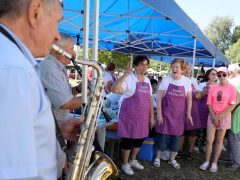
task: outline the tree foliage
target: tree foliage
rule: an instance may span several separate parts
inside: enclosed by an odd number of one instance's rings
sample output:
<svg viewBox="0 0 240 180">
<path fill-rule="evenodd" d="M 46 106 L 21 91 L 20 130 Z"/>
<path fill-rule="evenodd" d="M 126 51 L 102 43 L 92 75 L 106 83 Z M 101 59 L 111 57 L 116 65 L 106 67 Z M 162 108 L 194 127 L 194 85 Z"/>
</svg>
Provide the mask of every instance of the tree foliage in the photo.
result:
<svg viewBox="0 0 240 180">
<path fill-rule="evenodd" d="M 233 31 L 231 43 L 233 44 L 237 42 L 240 38 L 240 25 L 239 25 L 235 27 Z"/>
<path fill-rule="evenodd" d="M 208 25 L 204 31 L 205 31 L 207 37 L 224 53 L 229 47 L 231 43 L 232 37 L 231 30 L 234 24 L 234 21 L 232 17 L 226 16 L 222 17 L 216 16 Z"/>
<path fill-rule="evenodd" d="M 131 59 L 130 55 L 123 54 L 115 52 L 100 50 L 98 52 L 98 61 L 102 64 L 107 64 L 108 62 L 112 62 L 116 64 L 117 70 L 121 70 L 124 69 L 129 66 L 130 61 Z M 82 48 L 80 48 L 78 56 L 81 60 L 83 58 L 82 53 Z M 89 49 L 89 59 L 93 59 L 93 56 L 92 49 Z"/>
<path fill-rule="evenodd" d="M 110 51 L 100 50 L 98 52 L 98 61 L 102 64 L 106 64 L 109 62 L 114 62 L 116 65 L 118 71 L 124 70 L 127 66 L 128 67 L 131 60 L 131 56 L 127 54 L 124 54 Z M 159 72 L 160 70 L 163 71 L 169 71 L 169 64 L 163 62 L 152 60 L 150 60 L 150 64 L 149 68 L 151 68 Z M 82 48 L 80 48 L 78 56 L 80 59 L 84 58 L 82 56 Z M 92 49 L 89 49 L 89 58 L 93 60 Z"/>
<path fill-rule="evenodd" d="M 162 71 L 167 72 L 169 72 L 170 66 L 170 64 L 159 61 L 154 60 L 150 60 L 150 63 L 149 68 L 151 68 L 155 70 L 156 70 L 156 71 L 161 73 Z M 164 72 L 163 74 L 165 74 Z"/>
<path fill-rule="evenodd" d="M 231 63 L 240 62 L 240 38 L 238 41 L 231 46 L 230 47 L 226 53 L 226 55 L 231 62 Z"/>
<path fill-rule="evenodd" d="M 114 62 L 116 64 L 117 70 L 121 70 L 124 69 L 129 66 L 130 61 L 131 59 L 130 55 L 123 54 L 115 52 L 107 51 L 99 51 L 99 62 L 106 64 L 109 62 Z"/>
</svg>

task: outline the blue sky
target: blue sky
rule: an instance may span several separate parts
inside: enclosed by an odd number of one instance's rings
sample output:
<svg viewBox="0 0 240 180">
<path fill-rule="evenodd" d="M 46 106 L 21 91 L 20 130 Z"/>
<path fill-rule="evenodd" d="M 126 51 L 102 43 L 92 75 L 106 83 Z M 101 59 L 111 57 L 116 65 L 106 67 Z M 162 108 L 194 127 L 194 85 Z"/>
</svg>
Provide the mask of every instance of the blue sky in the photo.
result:
<svg viewBox="0 0 240 180">
<path fill-rule="evenodd" d="M 202 30 L 206 27 L 213 17 L 218 16 L 225 16 L 229 15 L 229 16 L 234 18 L 234 20 L 235 26 L 240 24 L 240 0 L 175 0 L 176 2 L 188 15 Z"/>
</svg>

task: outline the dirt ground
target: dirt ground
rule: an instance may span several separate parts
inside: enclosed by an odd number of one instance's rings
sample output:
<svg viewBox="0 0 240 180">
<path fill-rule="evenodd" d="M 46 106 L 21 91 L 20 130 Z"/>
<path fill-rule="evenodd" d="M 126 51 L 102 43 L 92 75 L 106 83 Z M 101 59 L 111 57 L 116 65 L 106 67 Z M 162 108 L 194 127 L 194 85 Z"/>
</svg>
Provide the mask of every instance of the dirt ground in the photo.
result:
<svg viewBox="0 0 240 180">
<path fill-rule="evenodd" d="M 181 159 L 177 162 L 179 162 L 181 166 L 181 170 L 176 170 L 169 165 L 165 162 L 161 161 L 161 167 L 157 168 L 153 166 L 152 162 L 144 161 L 140 161 L 140 163 L 146 168 L 143 170 L 139 170 L 133 169 L 135 174 L 132 176 L 127 175 L 120 171 L 120 178 L 123 180 L 153 180 L 157 179 L 176 180 L 231 180 L 240 180 L 240 171 L 236 172 L 232 172 L 227 169 L 229 163 L 225 162 L 218 162 L 219 168 L 217 173 L 212 173 L 208 170 L 206 171 L 202 171 L 198 169 L 204 159 L 204 155 L 205 154 L 201 153 L 199 154 L 194 154 L 194 160 L 190 162 L 184 159 Z M 119 169 L 120 169 L 120 159 L 115 159 L 115 161 Z"/>
</svg>

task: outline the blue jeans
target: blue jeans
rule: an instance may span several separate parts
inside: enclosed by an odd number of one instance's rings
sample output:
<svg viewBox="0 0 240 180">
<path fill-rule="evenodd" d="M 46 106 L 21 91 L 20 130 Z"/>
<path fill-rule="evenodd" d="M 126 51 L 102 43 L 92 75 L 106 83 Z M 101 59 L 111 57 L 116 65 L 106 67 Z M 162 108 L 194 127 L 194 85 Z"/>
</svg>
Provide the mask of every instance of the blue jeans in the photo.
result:
<svg viewBox="0 0 240 180">
<path fill-rule="evenodd" d="M 236 133 L 234 133 L 230 130 L 229 129 L 228 136 L 228 142 L 230 146 L 230 151 L 233 158 L 234 163 L 238 163 L 236 164 L 240 165 L 240 133 L 234 134 Z"/>
<path fill-rule="evenodd" d="M 163 152 L 164 151 L 169 149 L 172 152 L 178 152 L 179 148 L 180 136 L 172 135 L 168 135 L 157 133 L 156 137 L 156 141 L 157 149 Z"/>
</svg>

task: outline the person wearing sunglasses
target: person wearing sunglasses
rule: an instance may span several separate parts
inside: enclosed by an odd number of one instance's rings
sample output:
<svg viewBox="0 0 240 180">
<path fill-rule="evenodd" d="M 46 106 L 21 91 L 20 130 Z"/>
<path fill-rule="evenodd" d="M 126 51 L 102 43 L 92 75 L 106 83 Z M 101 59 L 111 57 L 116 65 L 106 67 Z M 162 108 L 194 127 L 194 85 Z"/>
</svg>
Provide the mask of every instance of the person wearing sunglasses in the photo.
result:
<svg viewBox="0 0 240 180">
<path fill-rule="evenodd" d="M 225 137 L 226 130 L 231 128 L 231 112 L 235 107 L 238 101 L 237 96 L 237 92 L 234 86 L 228 83 L 228 69 L 225 67 L 220 67 L 217 71 L 218 81 L 219 79 L 219 84 L 211 86 L 209 91 L 207 103 L 209 111 L 207 126 L 206 153 L 206 161 L 198 168 L 205 171 L 210 165 L 209 161 L 211 156 L 212 150 L 213 141 L 215 140 L 215 151 L 213 161 L 211 165 L 210 172 L 217 172 L 218 169 L 217 162 L 222 150 L 224 135 Z"/>
</svg>

